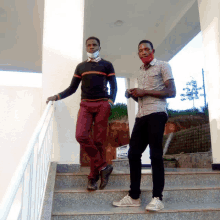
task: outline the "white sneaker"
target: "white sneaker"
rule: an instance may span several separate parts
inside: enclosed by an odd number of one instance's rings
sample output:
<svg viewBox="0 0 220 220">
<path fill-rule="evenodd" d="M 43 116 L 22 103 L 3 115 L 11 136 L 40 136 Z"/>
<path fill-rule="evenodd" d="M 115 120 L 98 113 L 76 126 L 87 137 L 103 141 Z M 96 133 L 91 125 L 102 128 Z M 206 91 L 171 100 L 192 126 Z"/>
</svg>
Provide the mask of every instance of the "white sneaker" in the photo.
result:
<svg viewBox="0 0 220 220">
<path fill-rule="evenodd" d="M 151 211 L 156 211 L 160 210 L 164 208 L 164 204 L 162 202 L 159 198 L 160 197 L 155 197 L 153 198 L 152 198 L 151 202 L 147 205 L 145 209 Z"/>
<path fill-rule="evenodd" d="M 115 202 L 117 201 L 113 202 L 114 207 L 115 206 L 120 207 L 137 207 L 141 205 L 141 203 L 140 199 L 133 199 L 128 195 L 127 194 L 124 198 L 119 201 Z"/>
</svg>

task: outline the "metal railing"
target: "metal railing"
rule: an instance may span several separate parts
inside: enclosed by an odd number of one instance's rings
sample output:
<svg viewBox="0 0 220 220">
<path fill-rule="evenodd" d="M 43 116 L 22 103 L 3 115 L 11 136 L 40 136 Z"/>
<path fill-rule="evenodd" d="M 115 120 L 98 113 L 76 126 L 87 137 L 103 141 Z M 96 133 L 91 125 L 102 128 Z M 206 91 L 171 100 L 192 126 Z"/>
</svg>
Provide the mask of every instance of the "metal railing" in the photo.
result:
<svg viewBox="0 0 220 220">
<path fill-rule="evenodd" d="M 17 216 L 12 219 L 31 220 L 39 220 L 41 214 L 44 197 L 48 175 L 51 157 L 52 141 L 52 136 L 53 128 L 52 126 L 54 109 L 51 100 L 47 106 L 32 136 L 30 140 L 26 151 L 8 187 L 4 197 L 1 204 L 0 211 L 0 220 L 7 220 L 9 216 L 13 213 L 12 207 L 19 190 L 21 190 L 21 198 L 19 202 L 20 204 Z"/>
<path fill-rule="evenodd" d="M 173 132 L 169 134 L 164 147 L 163 152 L 163 156 L 167 153 L 169 145 L 173 137 L 174 133 Z"/>
</svg>

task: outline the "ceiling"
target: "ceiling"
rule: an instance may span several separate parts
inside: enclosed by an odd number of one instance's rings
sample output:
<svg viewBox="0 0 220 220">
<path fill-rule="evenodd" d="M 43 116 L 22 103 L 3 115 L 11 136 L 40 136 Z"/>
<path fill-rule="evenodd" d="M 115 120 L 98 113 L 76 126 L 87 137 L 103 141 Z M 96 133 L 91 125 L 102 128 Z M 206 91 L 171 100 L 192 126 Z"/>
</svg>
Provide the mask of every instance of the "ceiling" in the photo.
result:
<svg viewBox="0 0 220 220">
<path fill-rule="evenodd" d="M 11 71 L 20 71 L 37 72 L 42 73 L 42 46 L 43 24 L 44 1 L 40 0 L 1 0 L 0 9 L 0 70 Z"/>
<path fill-rule="evenodd" d="M 137 54 L 137 46 L 140 41 L 146 39 L 152 41 L 156 50 L 155 56 L 159 59 L 168 61 L 190 41 L 200 30 L 199 14 L 198 9 L 197 0 L 119 0 L 85 0 L 84 17 L 84 42 L 90 36 L 95 36 L 99 38 L 101 42 L 101 57 L 112 62 L 118 77 L 131 77 L 141 64 Z M 3 2 L 0 7 L 0 41 L 1 45 L 0 62 L 0 70 L 42 72 L 42 47 L 44 0 L 30 0 L 26 1 L 14 0 L 2 0 Z M 83 58 L 86 59 L 85 44 L 83 50 Z M 122 21 L 121 25 L 114 24 L 118 20 Z"/>
<path fill-rule="evenodd" d="M 103 58 L 112 62 L 115 68 L 117 76 L 126 77 L 130 77 L 141 64 L 141 63 L 137 55 L 137 47 L 139 42 L 144 39 L 151 40 L 156 50 L 155 56 L 159 59 L 168 61 L 190 41 L 194 36 L 200 32 L 200 27 L 198 7 L 196 0 L 186 0 L 182 1 L 172 0 L 119 0 L 104 1 L 102 0 L 85 0 L 84 23 L 84 42 L 90 36 L 95 36 L 99 38 L 101 42 L 101 51 L 100 53 Z M 123 22 L 121 26 L 118 26 L 114 24 L 118 20 Z M 83 58 L 86 59 L 85 44 Z"/>
</svg>

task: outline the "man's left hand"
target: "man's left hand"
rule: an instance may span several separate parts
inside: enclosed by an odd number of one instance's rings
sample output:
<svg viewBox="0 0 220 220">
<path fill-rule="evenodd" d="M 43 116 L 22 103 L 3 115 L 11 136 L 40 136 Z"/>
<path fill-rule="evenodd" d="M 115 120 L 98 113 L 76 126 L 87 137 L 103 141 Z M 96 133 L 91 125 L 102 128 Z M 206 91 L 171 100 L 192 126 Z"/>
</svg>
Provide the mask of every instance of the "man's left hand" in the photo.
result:
<svg viewBox="0 0 220 220">
<path fill-rule="evenodd" d="M 130 94 L 134 97 L 142 97 L 146 96 L 146 91 L 142 89 L 136 88 L 131 89 L 129 90 Z"/>
</svg>

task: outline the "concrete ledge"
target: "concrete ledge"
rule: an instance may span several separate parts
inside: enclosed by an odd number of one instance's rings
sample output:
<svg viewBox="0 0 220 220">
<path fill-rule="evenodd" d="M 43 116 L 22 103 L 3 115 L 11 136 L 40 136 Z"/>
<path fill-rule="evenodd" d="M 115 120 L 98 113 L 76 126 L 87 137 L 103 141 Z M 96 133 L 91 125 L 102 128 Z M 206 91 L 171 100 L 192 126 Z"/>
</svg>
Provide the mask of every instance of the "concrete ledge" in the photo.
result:
<svg viewBox="0 0 220 220">
<path fill-rule="evenodd" d="M 129 162 L 128 158 L 124 158 L 126 159 L 116 159 L 112 160 L 112 164 L 114 169 L 119 170 L 130 170 L 129 163 Z"/>
<path fill-rule="evenodd" d="M 49 171 L 48 178 L 47 182 L 45 195 L 43 205 L 41 217 L 40 219 L 43 220 L 51 220 L 52 209 L 53 199 L 54 190 L 55 182 L 56 171 L 57 163 L 55 162 L 51 162 L 50 165 Z"/>
<path fill-rule="evenodd" d="M 184 168 L 212 168 L 212 153 L 210 152 L 198 152 L 196 153 L 188 153 L 172 154 L 168 155 L 167 153 L 164 157 L 164 159 L 169 159 L 174 158 L 177 162 L 177 167 Z"/>
<path fill-rule="evenodd" d="M 80 172 L 80 164 L 57 164 L 57 173 L 69 173 Z"/>
</svg>

